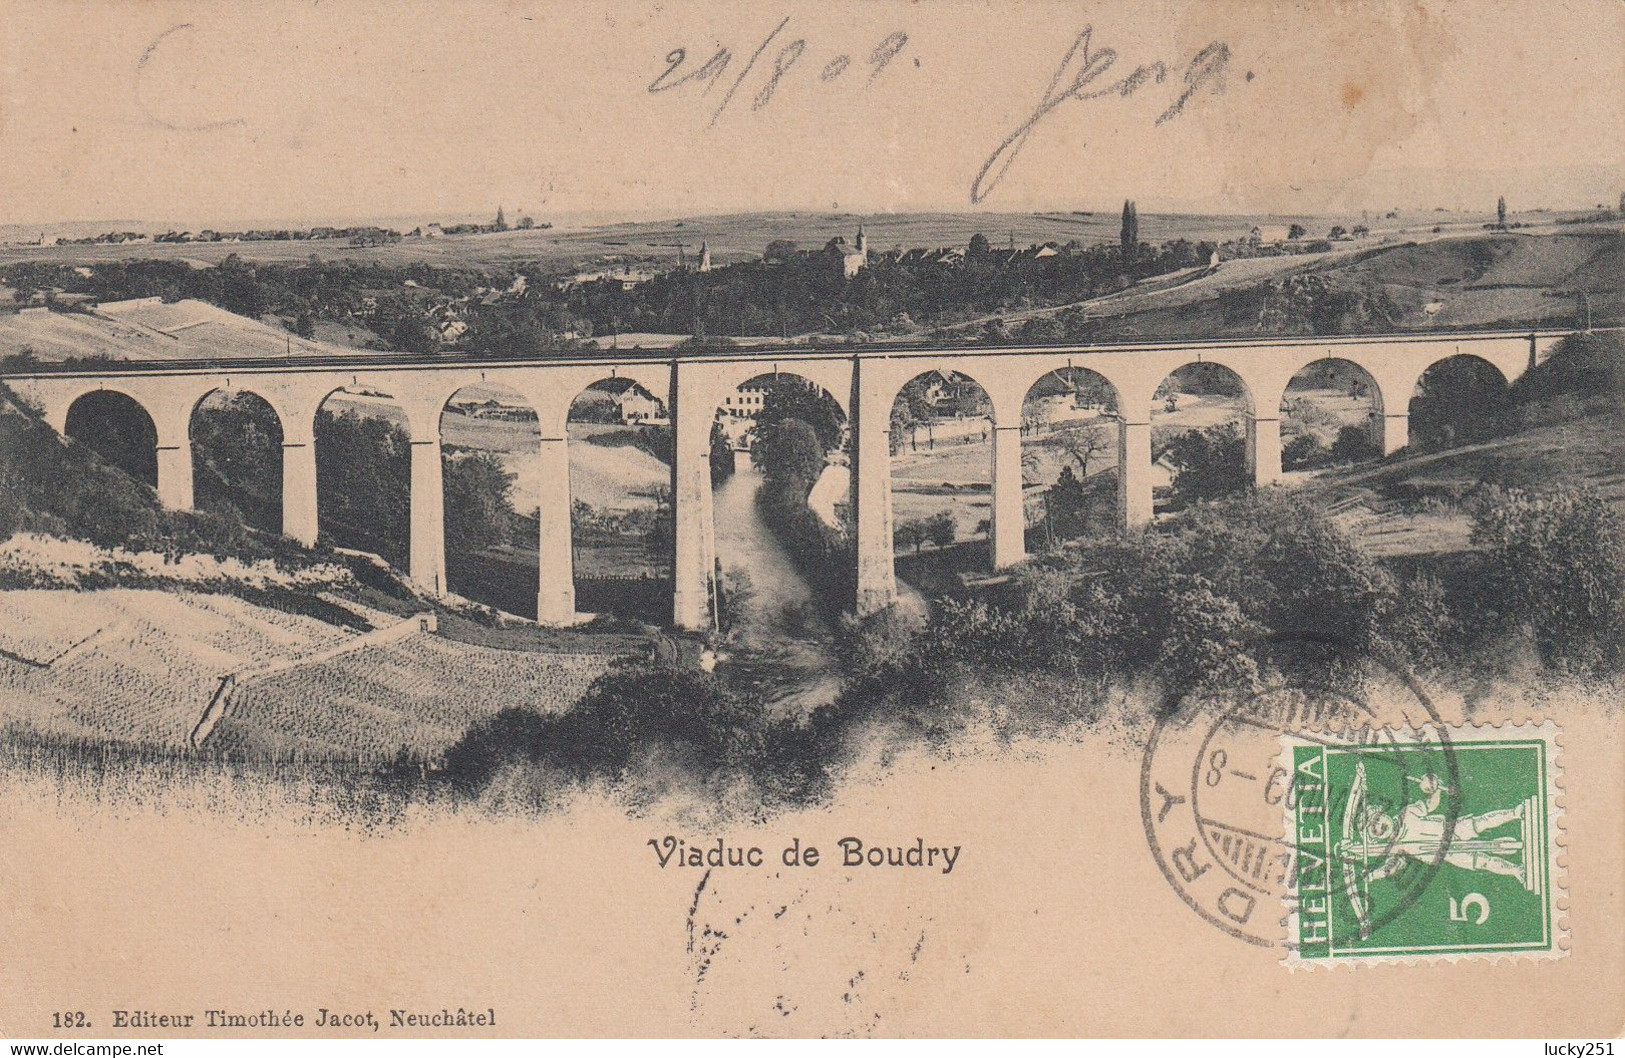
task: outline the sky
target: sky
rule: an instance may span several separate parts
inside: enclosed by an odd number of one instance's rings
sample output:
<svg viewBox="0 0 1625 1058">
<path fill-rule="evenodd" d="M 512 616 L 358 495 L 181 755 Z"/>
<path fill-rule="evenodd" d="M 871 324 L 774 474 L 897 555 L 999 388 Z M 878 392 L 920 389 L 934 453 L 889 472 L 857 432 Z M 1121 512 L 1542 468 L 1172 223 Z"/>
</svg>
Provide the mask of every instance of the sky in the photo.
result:
<svg viewBox="0 0 1625 1058">
<path fill-rule="evenodd" d="M 0 0 L 0 225 L 114 218 L 218 226 L 257 219 L 318 222 L 524 210 L 538 219 L 640 217 L 815 208 L 862 212 L 1110 209 L 1133 197 L 1143 212 L 1304 213 L 1393 208 L 1490 208 L 1501 193 L 1518 209 L 1616 203 L 1625 184 L 1625 3 L 1613 0 L 1362 3 L 1353 0 L 1065 3 L 1051 0 L 796 3 L 333 0 L 318 3 Z"/>
</svg>

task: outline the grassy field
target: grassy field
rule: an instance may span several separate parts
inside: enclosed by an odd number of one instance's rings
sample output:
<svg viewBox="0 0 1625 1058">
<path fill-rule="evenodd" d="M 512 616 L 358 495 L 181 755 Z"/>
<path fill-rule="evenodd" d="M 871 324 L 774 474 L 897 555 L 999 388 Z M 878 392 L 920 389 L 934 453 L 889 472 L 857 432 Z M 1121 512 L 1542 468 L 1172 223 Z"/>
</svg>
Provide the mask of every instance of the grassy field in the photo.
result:
<svg viewBox="0 0 1625 1058">
<path fill-rule="evenodd" d="M 1416 241 L 1377 247 L 1338 249 L 1326 254 L 1227 261 L 1212 275 L 1157 293 L 1130 292 L 1112 306 L 1100 305 L 1097 341 L 1240 337 L 1258 333 L 1256 316 L 1227 313 L 1219 295 L 1299 272 L 1311 272 L 1326 278 L 1335 289 L 1385 293 L 1399 309 L 1396 329 L 1455 329 L 1535 324 L 1566 327 L 1577 320 L 1579 294 L 1586 293 L 1596 321 L 1625 317 L 1619 278 L 1625 268 L 1625 232 L 1618 223 L 1496 234 L 1472 230 L 1416 235 Z"/>
<path fill-rule="evenodd" d="M 670 488 L 670 468 L 645 450 L 630 442 L 636 431 L 620 426 L 571 422 L 568 427 L 572 500 L 586 503 L 593 507 L 624 510 L 655 507 L 657 493 Z"/>
<path fill-rule="evenodd" d="M 1342 512 L 1339 517 L 1374 553 L 1387 557 L 1466 550 L 1471 523 L 1469 504 L 1464 502 L 1482 482 L 1508 487 L 1549 488 L 1554 482 L 1592 488 L 1615 505 L 1625 508 L 1625 414 L 1615 411 L 1546 426 L 1535 426 L 1491 441 L 1432 452 L 1405 452 L 1377 463 L 1286 477 L 1288 481 L 1301 483 L 1323 502 Z"/>
<path fill-rule="evenodd" d="M 167 304 L 152 298 L 99 305 L 95 315 L 44 311 L 0 313 L 0 355 L 30 350 L 41 360 L 104 356 L 132 360 L 173 359 L 228 359 L 248 357 L 325 356 L 355 352 L 344 345 L 301 339 L 288 330 L 232 313 L 208 303 L 189 299 Z"/>
<path fill-rule="evenodd" d="M 1483 232 L 1481 217 L 1427 215 L 1379 223 L 1369 238 L 1335 243 L 1325 252 L 1225 260 L 1216 268 L 1167 277 L 1071 306 L 1015 306 L 995 314 L 1010 321 L 1077 310 L 1093 320 L 1093 341 L 1242 337 L 1259 334 L 1258 312 L 1225 297 L 1302 273 L 1316 274 L 1337 290 L 1385 296 L 1397 311 L 1392 326 L 1398 330 L 1572 324 L 1582 316 L 1581 294 L 1597 323 L 1624 318 L 1625 230 L 1616 222 L 1556 226 L 1553 215 L 1529 218 L 1540 226 L 1499 233 Z M 547 272 L 563 272 L 609 258 L 648 258 L 657 271 L 675 264 L 667 242 L 706 239 L 717 263 L 758 258 L 767 241 L 782 237 L 813 248 L 862 220 L 875 248 L 962 245 L 977 231 L 1023 246 L 1039 241 L 1115 241 L 1117 216 L 930 214 L 861 218 L 844 214 L 808 213 L 716 217 L 406 242 L 394 247 L 358 249 L 307 242 L 102 247 L 0 247 L 0 264 L 12 259 L 111 260 L 195 253 L 303 260 L 310 254 Z M 103 354 L 136 359 L 343 353 L 373 339 L 364 328 L 323 324 L 315 342 L 292 337 L 275 321 L 246 320 L 191 300 L 168 307 L 148 300 L 101 307 L 98 315 L 0 312 L 0 354 L 28 349 L 46 359 Z M 1255 221 L 1284 222 L 1294 218 L 1142 217 L 1142 238 L 1153 243 L 1172 238 L 1227 240 L 1244 237 Z M 682 337 L 626 335 L 619 345 L 668 345 Z M 1315 234 L 1352 218 L 1298 218 Z"/>
<path fill-rule="evenodd" d="M 680 254 L 673 244 L 685 243 L 684 255 L 696 254 L 703 239 L 717 264 L 758 258 L 769 241 L 786 238 L 807 249 L 817 249 L 837 234 L 850 240 L 860 223 L 875 249 L 965 246 L 973 234 L 983 233 L 995 247 L 1076 240 L 1086 243 L 1118 240 L 1121 218 L 1118 209 L 1094 212 L 1024 213 L 921 213 L 869 214 L 817 211 L 688 216 L 612 223 L 560 224 L 554 228 L 438 238 L 410 238 L 389 246 L 355 248 L 342 239 L 222 243 L 27 246 L 16 242 L 0 243 L 0 262 L 35 260 L 83 263 L 141 258 L 171 258 L 211 266 L 233 254 L 254 261 L 301 262 L 311 258 L 447 266 L 536 264 L 564 271 L 609 257 L 644 258 L 675 265 Z M 1314 235 L 1323 235 L 1334 223 L 1349 227 L 1361 222 L 1360 215 L 1202 215 L 1141 213 L 1140 238 L 1153 243 L 1179 238 L 1220 242 L 1245 236 L 1253 226 L 1281 227 L 1300 222 Z M 1436 225 L 1468 232 L 1494 217 L 1487 213 L 1413 214 L 1369 221 L 1374 237 L 1429 231 Z M 32 239 L 41 233 L 31 230 L 11 237 Z M 140 226 L 121 221 L 124 230 L 140 230 Z"/>
<path fill-rule="evenodd" d="M 936 433 L 935 447 L 929 447 L 928 435 L 920 430 L 917 450 L 906 446 L 891 461 L 894 520 L 897 524 L 926 518 L 943 511 L 953 515 L 960 540 L 976 536 L 980 523 L 991 516 L 992 441 L 983 437 L 984 419 L 972 419 L 961 422 L 945 421 Z"/>
</svg>

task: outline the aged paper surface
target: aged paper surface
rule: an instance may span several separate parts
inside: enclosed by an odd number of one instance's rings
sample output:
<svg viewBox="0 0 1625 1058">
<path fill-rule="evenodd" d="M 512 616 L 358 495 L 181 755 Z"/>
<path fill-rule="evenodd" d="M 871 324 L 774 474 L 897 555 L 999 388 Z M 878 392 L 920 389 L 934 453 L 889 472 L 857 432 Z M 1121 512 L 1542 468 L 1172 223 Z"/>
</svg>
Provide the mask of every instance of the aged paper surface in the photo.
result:
<svg viewBox="0 0 1625 1058">
<path fill-rule="evenodd" d="M 10 1038 L 554 1036 L 1617 1036 L 1625 1023 L 1625 499 L 1620 476 L 1625 367 L 1625 8 L 1616 3 L 332 3 L 0 3 L 0 1034 Z"/>
</svg>

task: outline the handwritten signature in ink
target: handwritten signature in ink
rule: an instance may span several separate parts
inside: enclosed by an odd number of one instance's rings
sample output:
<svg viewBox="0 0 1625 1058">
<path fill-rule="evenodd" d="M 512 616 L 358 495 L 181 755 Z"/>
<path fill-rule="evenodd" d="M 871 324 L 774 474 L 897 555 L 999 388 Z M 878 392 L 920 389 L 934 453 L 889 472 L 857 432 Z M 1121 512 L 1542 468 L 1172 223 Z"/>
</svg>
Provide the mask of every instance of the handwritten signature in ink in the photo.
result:
<svg viewBox="0 0 1625 1058">
<path fill-rule="evenodd" d="M 1146 84 L 1163 84 L 1169 76 L 1168 66 L 1159 61 L 1141 65 L 1119 80 L 1094 88 L 1117 62 L 1117 52 L 1112 48 L 1091 49 L 1093 27 L 1087 26 L 1077 35 L 1052 77 L 1031 116 L 996 148 L 981 168 L 971 186 L 970 203 L 979 205 L 998 186 L 1019 156 L 1032 132 L 1052 111 L 1070 100 L 1088 100 L 1114 95 L 1125 99 Z M 1158 127 L 1178 116 L 1192 97 L 1205 86 L 1216 93 L 1225 90 L 1225 74 L 1230 61 L 1230 48 L 1217 40 L 1198 51 L 1186 65 L 1181 92 L 1155 120 Z M 1070 72 L 1072 80 L 1064 82 Z"/>
<path fill-rule="evenodd" d="M 704 84 L 701 95 L 709 95 L 734 62 L 734 52 L 724 44 L 698 67 L 687 69 L 689 55 L 685 47 L 674 48 L 665 57 L 666 68 L 647 86 L 648 93 L 657 94 L 692 84 Z M 751 109 L 758 112 L 771 102 L 781 82 L 807 51 L 806 39 L 796 38 L 781 45 L 751 101 Z M 715 126 L 764 54 L 790 23 L 788 15 L 757 45 L 712 112 L 708 126 Z M 864 56 L 870 69 L 866 84 L 879 75 L 908 44 L 908 34 L 899 29 L 885 36 Z M 838 51 L 820 67 L 817 78 L 819 84 L 828 85 L 840 79 L 853 64 L 852 54 Z"/>
</svg>

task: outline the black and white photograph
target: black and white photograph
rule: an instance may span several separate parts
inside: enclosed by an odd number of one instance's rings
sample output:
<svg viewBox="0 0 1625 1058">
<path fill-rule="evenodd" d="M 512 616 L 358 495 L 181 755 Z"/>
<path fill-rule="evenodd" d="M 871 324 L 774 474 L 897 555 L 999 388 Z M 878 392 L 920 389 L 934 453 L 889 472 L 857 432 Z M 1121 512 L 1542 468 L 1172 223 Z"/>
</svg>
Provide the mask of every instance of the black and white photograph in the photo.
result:
<svg viewBox="0 0 1625 1058">
<path fill-rule="evenodd" d="M 29 1041 L 758 1037 L 1615 1038 L 1625 1022 L 1625 7 L 1612 0 L 827 2 L 0 0 L 0 972 L 0 1037 Z"/>
</svg>

